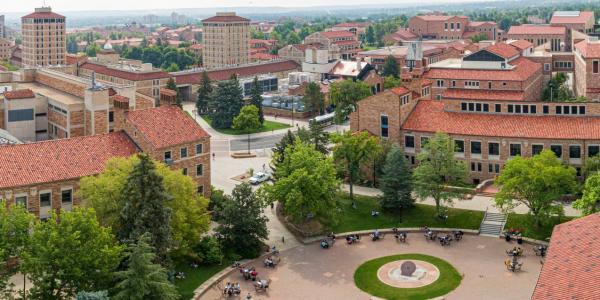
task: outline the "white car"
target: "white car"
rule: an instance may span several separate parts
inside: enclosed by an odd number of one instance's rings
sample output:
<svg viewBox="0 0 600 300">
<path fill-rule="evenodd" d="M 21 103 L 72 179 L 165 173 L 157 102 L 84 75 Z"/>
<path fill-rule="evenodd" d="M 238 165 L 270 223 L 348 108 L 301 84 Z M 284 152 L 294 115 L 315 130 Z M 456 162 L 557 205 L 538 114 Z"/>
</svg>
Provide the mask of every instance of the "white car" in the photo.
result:
<svg viewBox="0 0 600 300">
<path fill-rule="evenodd" d="M 249 183 L 253 185 L 257 185 L 270 179 L 270 175 L 268 173 L 262 172 L 257 172 L 249 179 Z"/>
</svg>

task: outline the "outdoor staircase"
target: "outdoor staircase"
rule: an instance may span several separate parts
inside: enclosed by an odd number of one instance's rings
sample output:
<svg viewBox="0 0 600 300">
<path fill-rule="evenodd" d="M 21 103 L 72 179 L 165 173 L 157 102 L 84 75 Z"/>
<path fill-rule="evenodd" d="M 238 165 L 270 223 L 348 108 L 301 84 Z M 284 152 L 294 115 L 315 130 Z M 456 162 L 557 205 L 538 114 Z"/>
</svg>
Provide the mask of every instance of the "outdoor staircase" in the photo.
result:
<svg viewBox="0 0 600 300">
<path fill-rule="evenodd" d="M 481 223 L 479 233 L 480 235 L 494 237 L 499 237 L 503 230 L 506 223 L 507 217 L 505 214 L 499 213 L 494 213 L 486 211 L 484 218 Z"/>
</svg>

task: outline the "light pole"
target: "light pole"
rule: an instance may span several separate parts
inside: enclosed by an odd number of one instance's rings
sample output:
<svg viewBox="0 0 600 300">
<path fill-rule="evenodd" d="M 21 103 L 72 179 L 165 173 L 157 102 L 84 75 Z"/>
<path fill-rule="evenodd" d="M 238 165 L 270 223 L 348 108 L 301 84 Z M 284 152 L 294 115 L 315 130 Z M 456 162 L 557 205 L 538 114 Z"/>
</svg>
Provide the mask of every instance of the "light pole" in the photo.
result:
<svg viewBox="0 0 600 300">
<path fill-rule="evenodd" d="M 294 113 L 295 109 L 294 106 L 294 99 L 292 96 L 292 129 L 294 126 Z"/>
<path fill-rule="evenodd" d="M 553 102 L 553 93 L 554 83 L 552 82 L 550 82 L 549 85 L 551 97 L 550 102 Z"/>
</svg>

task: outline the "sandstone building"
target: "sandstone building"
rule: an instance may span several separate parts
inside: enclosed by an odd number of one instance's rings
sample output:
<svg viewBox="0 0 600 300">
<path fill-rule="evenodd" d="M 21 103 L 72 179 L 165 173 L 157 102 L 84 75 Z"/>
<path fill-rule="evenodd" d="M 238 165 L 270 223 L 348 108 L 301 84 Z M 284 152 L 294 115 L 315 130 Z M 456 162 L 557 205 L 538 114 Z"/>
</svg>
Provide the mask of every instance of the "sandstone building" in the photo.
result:
<svg viewBox="0 0 600 300">
<path fill-rule="evenodd" d="M 37 67 L 65 65 L 66 47 L 66 17 L 53 12 L 50 7 L 35 8 L 35 12 L 22 17 L 22 66 Z"/>
<path fill-rule="evenodd" d="M 204 56 L 203 58 L 204 66 L 209 69 L 220 68 L 228 66 L 236 66 L 248 64 L 250 61 L 250 20 L 236 15 L 236 13 L 219 13 L 215 16 L 207 19 L 202 20 L 203 26 L 203 34 Z"/>
</svg>

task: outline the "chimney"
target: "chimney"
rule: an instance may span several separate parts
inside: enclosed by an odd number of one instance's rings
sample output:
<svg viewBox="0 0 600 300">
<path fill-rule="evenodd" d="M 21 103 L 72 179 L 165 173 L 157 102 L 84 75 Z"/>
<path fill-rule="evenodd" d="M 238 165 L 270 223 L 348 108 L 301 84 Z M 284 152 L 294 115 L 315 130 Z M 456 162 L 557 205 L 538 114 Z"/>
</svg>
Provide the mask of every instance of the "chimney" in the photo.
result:
<svg viewBox="0 0 600 300">
<path fill-rule="evenodd" d="M 356 68 L 357 71 L 360 72 L 362 68 L 362 58 L 357 58 L 356 61 L 357 61 Z"/>
</svg>

